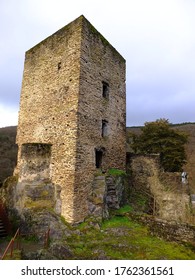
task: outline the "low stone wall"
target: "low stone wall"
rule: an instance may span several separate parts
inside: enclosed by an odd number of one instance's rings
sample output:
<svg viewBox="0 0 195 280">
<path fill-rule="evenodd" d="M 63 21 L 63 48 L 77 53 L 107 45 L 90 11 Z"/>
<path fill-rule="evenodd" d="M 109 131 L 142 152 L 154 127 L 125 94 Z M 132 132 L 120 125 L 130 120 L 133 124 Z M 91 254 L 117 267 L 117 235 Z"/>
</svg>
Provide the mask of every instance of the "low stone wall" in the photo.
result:
<svg viewBox="0 0 195 280">
<path fill-rule="evenodd" d="M 195 226 L 193 225 L 179 223 L 172 221 L 166 221 L 155 218 L 152 220 L 150 220 L 149 225 L 150 230 L 153 234 L 163 238 L 169 241 L 176 241 L 193 244 L 195 247 Z"/>
<path fill-rule="evenodd" d="M 151 233 L 152 234 L 159 237 L 169 241 L 174 241 L 184 243 L 189 243 L 193 246 L 195 246 L 195 225 L 191 225 L 186 223 L 179 223 L 175 221 L 169 221 L 161 219 L 158 218 L 151 215 L 145 215 L 127 214 L 132 218 L 140 222 L 143 224 L 147 225 Z"/>
</svg>

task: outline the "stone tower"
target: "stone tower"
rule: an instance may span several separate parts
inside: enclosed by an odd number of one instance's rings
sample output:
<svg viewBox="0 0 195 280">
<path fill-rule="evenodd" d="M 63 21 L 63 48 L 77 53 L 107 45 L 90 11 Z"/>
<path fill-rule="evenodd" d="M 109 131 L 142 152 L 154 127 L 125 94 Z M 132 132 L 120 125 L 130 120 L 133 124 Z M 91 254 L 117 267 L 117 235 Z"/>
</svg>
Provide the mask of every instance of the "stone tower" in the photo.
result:
<svg viewBox="0 0 195 280">
<path fill-rule="evenodd" d="M 19 183 L 50 180 L 58 194 L 58 212 L 69 222 L 80 222 L 89 214 L 88 197 L 93 187 L 94 178 L 99 171 L 105 172 L 112 168 L 125 169 L 125 163 L 126 151 L 125 147 L 126 139 L 125 135 L 126 125 L 125 67 L 125 60 L 97 30 L 92 26 L 84 16 L 80 17 L 41 42 L 30 50 L 26 52 L 20 103 L 19 120 L 17 135 L 18 153 L 18 162 L 16 171 L 19 176 Z"/>
</svg>

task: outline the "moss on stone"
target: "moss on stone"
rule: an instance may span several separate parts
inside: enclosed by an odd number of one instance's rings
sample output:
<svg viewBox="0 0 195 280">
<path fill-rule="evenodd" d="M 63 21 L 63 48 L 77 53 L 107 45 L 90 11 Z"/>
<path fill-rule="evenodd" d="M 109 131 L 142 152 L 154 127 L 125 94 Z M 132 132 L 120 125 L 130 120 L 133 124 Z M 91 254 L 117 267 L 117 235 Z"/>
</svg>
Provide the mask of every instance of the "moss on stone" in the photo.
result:
<svg viewBox="0 0 195 280">
<path fill-rule="evenodd" d="M 73 228 L 71 224 L 67 222 L 63 216 L 60 216 L 60 219 L 62 223 L 66 226 L 67 226 L 67 228 L 72 230 Z"/>
<path fill-rule="evenodd" d="M 16 185 L 18 181 L 18 176 L 11 176 L 7 178 L 4 182 L 2 188 L 4 188 L 11 187 Z"/>
<path fill-rule="evenodd" d="M 45 190 L 43 190 L 40 195 L 42 196 L 40 197 L 45 197 L 49 195 L 49 192 Z"/>
<path fill-rule="evenodd" d="M 29 199 L 25 202 L 24 207 L 28 208 L 41 209 L 45 209 L 45 208 L 49 209 L 53 208 L 53 204 L 52 201 L 48 200 L 40 200 L 34 201 L 30 199 Z"/>
<path fill-rule="evenodd" d="M 108 175 L 117 176 L 125 176 L 126 174 L 126 172 L 122 170 L 114 168 L 112 168 L 108 170 Z"/>
</svg>

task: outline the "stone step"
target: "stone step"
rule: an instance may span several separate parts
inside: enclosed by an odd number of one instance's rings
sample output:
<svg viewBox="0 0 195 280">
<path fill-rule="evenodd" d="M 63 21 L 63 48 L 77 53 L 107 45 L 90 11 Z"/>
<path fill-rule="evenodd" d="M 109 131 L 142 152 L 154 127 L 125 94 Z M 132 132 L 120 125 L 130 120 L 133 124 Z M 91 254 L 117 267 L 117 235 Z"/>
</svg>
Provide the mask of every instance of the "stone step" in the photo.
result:
<svg viewBox="0 0 195 280">
<path fill-rule="evenodd" d="M 0 226 L 0 230 L 3 229 L 5 229 L 4 225 L 2 223 Z"/>
<path fill-rule="evenodd" d="M 4 237 L 8 235 L 7 234 L 6 231 L 0 231 L 0 237 Z"/>
<path fill-rule="evenodd" d="M 0 238 L 3 237 L 7 236 L 7 234 L 2 220 L 0 218 Z"/>
</svg>

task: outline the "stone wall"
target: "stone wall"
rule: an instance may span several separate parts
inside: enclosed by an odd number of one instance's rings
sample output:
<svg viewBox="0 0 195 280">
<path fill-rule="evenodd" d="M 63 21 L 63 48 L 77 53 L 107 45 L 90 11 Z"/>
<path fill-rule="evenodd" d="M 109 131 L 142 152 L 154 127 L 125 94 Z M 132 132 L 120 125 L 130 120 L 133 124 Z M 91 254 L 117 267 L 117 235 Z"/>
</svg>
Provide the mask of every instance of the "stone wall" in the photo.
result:
<svg viewBox="0 0 195 280">
<path fill-rule="evenodd" d="M 21 148 L 21 159 L 20 174 L 20 178 L 19 178 L 21 182 L 27 181 L 31 181 L 32 182 L 46 179 L 47 181 L 50 177 L 50 171 L 51 149 L 51 145 L 47 144 L 38 144 L 34 143 L 32 144 L 23 144 Z"/>
<path fill-rule="evenodd" d="M 144 211 L 148 210 L 150 205 L 150 211 L 149 213 L 159 217 L 166 220 L 171 220 L 179 222 L 190 223 L 195 223 L 195 217 L 192 210 L 192 206 L 190 201 L 190 197 L 187 186 L 182 186 L 181 179 L 179 180 L 179 173 L 172 174 L 164 172 L 160 169 L 158 155 L 143 156 L 141 155 L 132 155 L 130 161 L 128 165 L 130 176 L 130 187 L 131 191 L 130 196 L 132 195 L 134 200 L 140 198 L 140 194 L 141 196 L 145 195 L 145 201 L 150 204 L 142 206 L 141 204 L 138 210 L 140 209 Z M 138 204 L 137 200 L 134 202 Z"/>
<path fill-rule="evenodd" d="M 195 226 L 193 225 L 186 224 L 182 223 L 178 223 L 175 221 L 169 221 L 150 216 L 139 216 L 141 217 L 136 217 L 137 220 L 145 224 L 149 227 L 151 233 L 154 235 L 169 241 L 173 241 L 185 243 L 191 243 L 194 247 L 195 241 Z"/>
<path fill-rule="evenodd" d="M 19 121 L 17 133 L 17 143 L 19 148 L 17 168 L 15 174 L 19 173 L 19 183 L 22 183 L 25 164 L 29 165 L 27 158 L 22 157 L 22 146 L 28 144 L 51 145 L 51 153 L 48 159 L 49 166 L 47 170 L 51 181 L 55 188 L 60 186 L 61 213 L 68 222 L 81 222 L 89 213 L 88 198 L 97 168 L 106 171 L 112 167 L 125 170 L 125 111 L 125 61 L 122 57 L 92 25 L 82 16 L 74 21 L 26 52 L 22 88 L 20 103 Z M 24 175 L 28 179 L 28 175 L 32 177 L 30 173 Z M 44 179 L 43 172 L 39 177 Z M 36 158 L 33 162 L 38 162 Z"/>
<path fill-rule="evenodd" d="M 102 158 L 99 168 L 104 172 L 113 167 L 114 168 L 125 170 L 126 144 L 126 120 L 125 116 L 126 110 L 125 85 L 125 61 L 121 56 L 88 21 L 84 20 L 83 24 L 81 46 L 81 62 L 80 85 L 78 112 L 78 137 L 76 154 L 75 193 L 74 201 L 75 205 L 75 214 L 78 215 L 78 210 L 81 204 L 86 207 L 87 212 L 87 197 L 92 187 L 92 182 L 94 178 L 94 174 L 98 172 L 95 164 L 96 160 L 96 151 L 102 151 Z M 103 121 L 106 121 L 107 129 L 106 135 L 103 135 Z M 103 96 L 103 91 L 106 82 L 107 88 L 107 96 Z M 80 213 L 83 217 L 86 213 Z"/>
<path fill-rule="evenodd" d="M 92 215 L 97 218 L 97 219 L 102 220 L 102 218 L 108 218 L 109 216 L 109 210 L 112 209 L 119 209 L 121 205 L 122 206 L 124 202 L 125 188 L 125 176 L 123 175 L 111 175 L 107 173 L 108 174 L 100 174 L 94 177 L 93 186 L 90 193 L 89 194 L 89 199 L 88 201 L 89 205 L 90 215 Z"/>
</svg>

